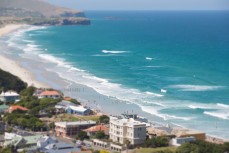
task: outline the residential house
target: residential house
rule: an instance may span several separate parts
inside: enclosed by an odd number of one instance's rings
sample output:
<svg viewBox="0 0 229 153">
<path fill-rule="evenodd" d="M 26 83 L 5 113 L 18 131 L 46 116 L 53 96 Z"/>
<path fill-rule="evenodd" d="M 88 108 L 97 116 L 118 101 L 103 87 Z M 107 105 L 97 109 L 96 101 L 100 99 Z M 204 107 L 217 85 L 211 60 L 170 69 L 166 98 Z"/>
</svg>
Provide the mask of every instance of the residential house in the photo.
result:
<svg viewBox="0 0 229 153">
<path fill-rule="evenodd" d="M 55 105 L 55 107 L 57 111 L 57 112 L 62 113 L 66 112 L 66 109 L 71 106 L 78 106 L 78 105 L 68 101 L 63 100 L 63 101 L 60 102 Z"/>
<path fill-rule="evenodd" d="M 91 110 L 80 105 L 81 106 L 68 106 L 70 107 L 66 108 L 66 112 L 69 114 L 73 114 L 84 115 L 91 115 L 92 113 L 92 111 Z"/>
<path fill-rule="evenodd" d="M 182 138 L 175 138 L 171 139 L 170 144 L 174 146 L 178 146 L 177 147 L 182 145 L 183 144 L 187 142 L 192 142 L 196 140 L 194 137 L 184 137 Z"/>
<path fill-rule="evenodd" d="M 26 111 L 30 110 L 28 108 L 20 106 L 21 105 L 13 105 L 9 107 L 8 112 L 11 113 L 16 110 Z"/>
<path fill-rule="evenodd" d="M 18 136 L 14 137 L 10 140 L 6 140 L 4 143 L 4 147 L 11 146 L 13 146 L 18 149 L 21 148 L 27 148 L 32 147 L 37 145 L 37 141 L 44 136 L 40 135 L 33 135 L 31 136 Z"/>
<path fill-rule="evenodd" d="M 4 113 L 9 107 L 8 105 L 2 104 L 4 105 L 0 105 L 0 114 Z"/>
<path fill-rule="evenodd" d="M 205 140 L 206 136 L 207 135 L 203 132 L 195 130 L 190 129 L 178 128 L 174 128 L 172 132 L 172 134 L 177 135 L 175 136 L 179 138 L 186 137 L 194 137 L 196 139 L 201 140 Z"/>
<path fill-rule="evenodd" d="M 93 126 L 89 128 L 84 130 L 86 133 L 87 131 L 87 135 L 90 136 L 94 136 L 97 132 L 102 131 L 107 135 L 109 135 L 109 128 L 105 125 L 102 124 L 100 125 Z"/>
<path fill-rule="evenodd" d="M 109 130 L 110 139 L 114 142 L 120 143 L 121 144 L 125 144 L 128 140 L 130 144 L 131 145 L 136 145 L 144 143 L 144 142 L 146 138 L 146 123 L 140 122 L 135 120 L 131 118 L 127 119 L 116 117 L 110 116 L 110 132 Z"/>
<path fill-rule="evenodd" d="M 74 147 L 74 146 L 65 142 L 55 142 L 57 143 L 53 143 L 49 144 L 43 148 L 40 149 L 41 152 L 50 153 L 68 153 L 81 151 L 81 148 Z"/>
<path fill-rule="evenodd" d="M 147 127 L 147 133 L 149 138 L 160 136 L 163 136 L 171 138 L 177 137 L 173 134 L 172 135 L 173 128 L 172 128 L 168 126 L 150 126 L 152 127 Z"/>
<path fill-rule="evenodd" d="M 76 135 L 81 131 L 97 124 L 95 123 L 97 122 L 89 120 L 91 121 L 84 121 L 68 122 L 55 122 L 55 131 L 57 136 L 66 137 L 70 137 Z"/>
<path fill-rule="evenodd" d="M 53 90 L 51 91 L 48 90 L 44 91 L 39 94 L 37 94 L 37 96 L 39 99 L 46 98 L 51 98 L 56 99 L 61 98 L 61 94 L 57 91 Z"/>
<path fill-rule="evenodd" d="M 9 91 L 5 92 L 2 92 L 0 95 L 0 101 L 7 102 L 16 102 L 20 100 L 20 95 L 17 93 L 13 91 Z"/>
<path fill-rule="evenodd" d="M 48 136 L 44 136 L 38 140 L 37 143 L 37 147 L 42 149 L 46 147 L 47 145 L 52 144 L 57 142 L 56 138 Z"/>
</svg>

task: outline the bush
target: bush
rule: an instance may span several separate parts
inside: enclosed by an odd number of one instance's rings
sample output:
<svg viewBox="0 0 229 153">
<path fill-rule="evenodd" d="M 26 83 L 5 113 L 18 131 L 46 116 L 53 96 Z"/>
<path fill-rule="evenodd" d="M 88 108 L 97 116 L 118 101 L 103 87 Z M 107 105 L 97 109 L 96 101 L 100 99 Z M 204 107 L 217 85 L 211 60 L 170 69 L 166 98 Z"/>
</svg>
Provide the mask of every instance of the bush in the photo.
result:
<svg viewBox="0 0 229 153">
<path fill-rule="evenodd" d="M 86 132 L 84 131 L 80 131 L 76 138 L 77 139 L 81 140 L 82 141 L 85 139 L 89 139 L 89 137 L 88 137 Z"/>
<path fill-rule="evenodd" d="M 224 143 L 223 145 L 219 144 L 214 144 L 209 142 L 198 140 L 193 142 L 187 143 L 186 143 L 182 145 L 177 149 L 177 153 L 225 153 L 229 152 L 229 143 Z"/>
<path fill-rule="evenodd" d="M 103 115 L 99 117 L 99 122 L 101 123 L 108 124 L 109 122 L 109 117 L 107 115 Z"/>
<path fill-rule="evenodd" d="M 146 147 L 150 147 L 154 148 L 159 147 L 167 147 L 169 144 L 169 139 L 166 137 L 154 137 L 151 139 L 147 139 L 144 144 L 143 146 Z"/>
<path fill-rule="evenodd" d="M 100 131 L 95 134 L 95 138 L 99 139 L 103 139 L 107 137 L 106 136 L 104 132 L 102 131 Z"/>
</svg>

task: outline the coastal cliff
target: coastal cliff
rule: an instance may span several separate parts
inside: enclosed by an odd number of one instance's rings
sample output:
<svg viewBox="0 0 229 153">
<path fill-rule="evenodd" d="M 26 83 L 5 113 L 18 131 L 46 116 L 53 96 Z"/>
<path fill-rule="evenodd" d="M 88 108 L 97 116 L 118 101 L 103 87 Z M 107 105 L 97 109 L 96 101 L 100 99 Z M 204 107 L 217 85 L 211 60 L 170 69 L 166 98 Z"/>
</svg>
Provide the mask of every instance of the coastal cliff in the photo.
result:
<svg viewBox="0 0 229 153">
<path fill-rule="evenodd" d="M 1 0 L 0 3 L 0 27 L 5 25 L 8 24 L 22 23 L 34 25 L 88 25 L 90 24 L 90 20 L 85 16 L 84 12 L 77 10 L 66 8 L 60 7 L 53 5 L 41 0 Z"/>
</svg>

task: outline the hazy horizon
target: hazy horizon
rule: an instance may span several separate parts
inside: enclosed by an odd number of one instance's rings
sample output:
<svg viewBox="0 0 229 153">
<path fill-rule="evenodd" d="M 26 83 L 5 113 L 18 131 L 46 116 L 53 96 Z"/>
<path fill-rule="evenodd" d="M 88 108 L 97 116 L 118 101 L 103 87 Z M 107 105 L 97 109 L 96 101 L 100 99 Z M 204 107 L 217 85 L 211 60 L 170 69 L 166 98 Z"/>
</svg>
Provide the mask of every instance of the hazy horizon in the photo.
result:
<svg viewBox="0 0 229 153">
<path fill-rule="evenodd" d="M 229 1 L 227 0 L 185 0 L 187 1 L 181 0 L 134 0 L 136 1 L 130 0 L 118 0 L 114 1 L 110 0 L 96 0 L 96 2 L 93 0 L 68 0 L 67 2 L 64 0 L 58 0 L 60 1 L 52 0 L 48 0 L 49 2 L 54 4 L 57 5 L 71 8 L 90 11 L 91 10 L 105 11 L 109 10 L 114 11 L 129 11 L 133 10 L 140 11 L 151 11 L 155 10 L 160 11 L 192 11 L 199 10 L 197 11 L 204 10 L 229 10 Z"/>
</svg>

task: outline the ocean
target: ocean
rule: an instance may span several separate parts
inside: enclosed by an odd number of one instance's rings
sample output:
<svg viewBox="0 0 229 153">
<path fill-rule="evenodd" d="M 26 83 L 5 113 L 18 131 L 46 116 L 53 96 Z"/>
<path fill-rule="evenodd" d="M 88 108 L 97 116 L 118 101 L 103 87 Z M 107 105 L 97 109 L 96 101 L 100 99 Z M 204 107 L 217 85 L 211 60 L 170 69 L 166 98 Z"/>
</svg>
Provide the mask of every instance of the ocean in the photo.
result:
<svg viewBox="0 0 229 153">
<path fill-rule="evenodd" d="M 2 53 L 18 61 L 25 67 L 32 71 L 38 80 L 49 84 L 51 87 L 60 89 L 66 94 L 77 98 L 84 102 L 88 106 L 96 108 L 108 114 L 119 114 L 124 112 L 137 113 L 145 117 L 151 121 L 180 126 L 205 131 L 211 135 L 224 138 L 229 139 L 229 28 L 229 11 L 126 11 L 89 11 L 85 13 L 91 20 L 91 26 L 67 26 L 39 27 L 31 26 L 1 38 L 0 44 Z"/>
</svg>

